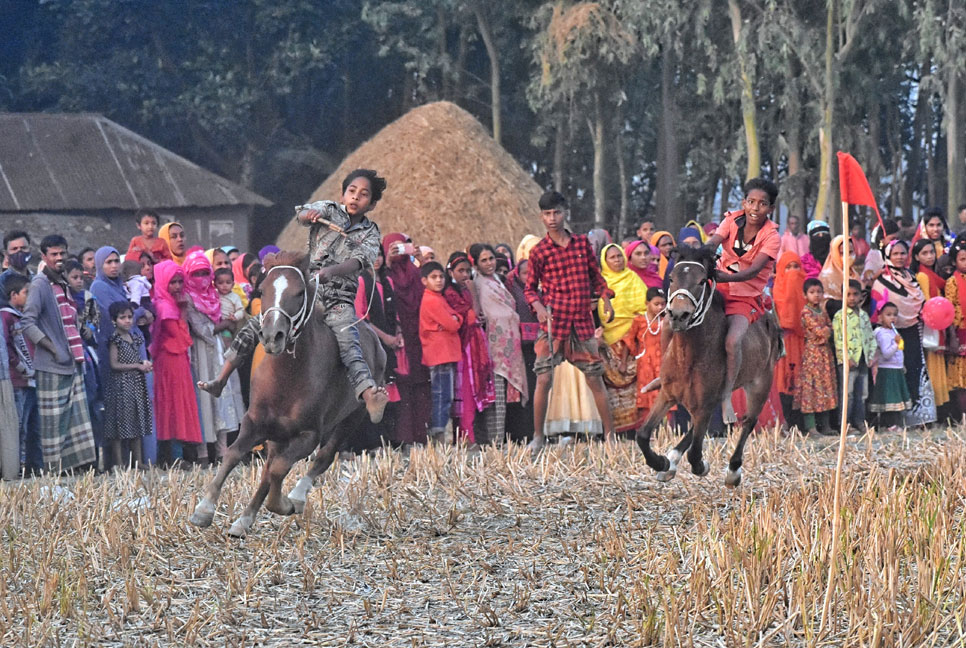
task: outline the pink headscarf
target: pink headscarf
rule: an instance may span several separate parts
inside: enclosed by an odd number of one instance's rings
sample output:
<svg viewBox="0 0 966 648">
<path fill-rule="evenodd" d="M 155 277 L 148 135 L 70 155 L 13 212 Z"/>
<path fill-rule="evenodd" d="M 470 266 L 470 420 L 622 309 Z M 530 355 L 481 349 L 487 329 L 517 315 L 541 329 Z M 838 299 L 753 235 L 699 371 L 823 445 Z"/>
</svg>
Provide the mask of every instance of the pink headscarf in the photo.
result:
<svg viewBox="0 0 966 648">
<path fill-rule="evenodd" d="M 181 309 L 179 304 L 168 291 L 168 285 L 175 276 L 185 276 L 182 268 L 172 260 L 165 260 L 154 266 L 154 273 L 155 283 L 152 291 L 151 300 L 156 312 L 156 320 L 181 319 Z"/>
<path fill-rule="evenodd" d="M 213 284 L 213 276 L 211 264 L 201 249 L 188 255 L 183 264 L 185 291 L 199 311 L 207 316 L 215 323 L 220 322 L 221 316 L 220 297 Z M 192 276 L 196 271 L 206 271 L 206 274 L 199 276 Z"/>
<path fill-rule="evenodd" d="M 643 241 L 637 240 L 627 244 L 624 248 L 625 255 L 628 261 L 628 267 L 634 272 L 643 280 L 647 287 L 663 287 L 663 282 L 657 270 L 657 266 L 654 262 L 645 269 L 641 269 L 630 263 L 631 255 L 636 248 L 641 245 L 646 245 Z M 655 254 L 655 250 L 653 246 L 647 245 L 653 254 Z"/>
</svg>

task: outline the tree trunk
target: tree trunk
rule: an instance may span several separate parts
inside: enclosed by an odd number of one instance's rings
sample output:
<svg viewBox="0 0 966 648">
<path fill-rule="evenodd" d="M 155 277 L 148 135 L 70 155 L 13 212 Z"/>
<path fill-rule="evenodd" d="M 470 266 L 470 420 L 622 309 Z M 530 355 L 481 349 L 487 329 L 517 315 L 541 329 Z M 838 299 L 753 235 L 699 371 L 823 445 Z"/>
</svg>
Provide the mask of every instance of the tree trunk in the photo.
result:
<svg viewBox="0 0 966 648">
<path fill-rule="evenodd" d="M 553 186 L 555 191 L 559 192 L 563 192 L 563 180 L 565 171 L 564 166 L 564 149 L 566 144 L 565 129 L 562 119 L 559 119 L 555 131 L 553 155 Z"/>
<path fill-rule="evenodd" d="M 789 214 L 797 216 L 802 224 L 806 223 L 807 212 L 806 189 L 807 181 L 803 166 L 801 126 L 802 120 L 802 115 L 799 90 L 793 83 L 789 90 L 787 98 L 787 108 L 785 114 L 788 172 L 788 176 L 782 192 Z M 797 66 L 792 71 L 794 72 Z"/>
<path fill-rule="evenodd" d="M 819 190 L 816 203 L 815 218 L 828 222 L 829 216 L 835 213 L 831 208 L 834 157 L 832 153 L 833 122 L 835 94 L 835 52 L 837 40 L 835 25 L 835 0 L 828 2 L 825 57 L 824 91 L 822 99 L 821 122 L 819 134 L 820 157 L 819 180 Z"/>
<path fill-rule="evenodd" d="M 661 111 L 657 147 L 657 176 L 655 197 L 656 217 L 657 223 L 663 228 L 674 229 L 682 224 L 682 215 L 678 197 L 678 147 L 675 118 L 679 109 L 674 96 L 674 75 L 675 63 L 672 57 L 672 48 L 666 45 L 663 49 L 661 68 Z"/>
<path fill-rule="evenodd" d="M 958 206 L 964 202 L 966 179 L 966 167 L 960 122 L 962 108 L 960 104 L 963 85 L 958 69 L 951 65 L 948 70 L 947 95 L 944 104 L 944 118 L 946 130 L 947 176 L 947 192 L 946 211 L 948 222 L 953 223 L 956 228 L 960 227 L 956 215 L 958 211 Z"/>
<path fill-rule="evenodd" d="M 490 25 L 485 15 L 482 5 L 474 2 L 473 8 L 477 21 L 480 34 L 484 44 L 490 64 L 492 132 L 495 141 L 500 145 L 502 133 L 500 67 L 499 54 L 497 50 Z"/>
<path fill-rule="evenodd" d="M 903 188 L 901 203 L 902 216 L 912 216 L 914 194 L 922 189 L 922 180 L 925 175 L 924 166 L 928 165 L 928 157 L 925 153 L 926 143 L 927 119 L 930 111 L 929 107 L 930 95 L 921 90 L 918 94 L 913 123 L 912 145 L 910 149 Z M 919 71 L 920 76 L 928 73 L 931 63 L 927 60 Z"/>
<path fill-rule="evenodd" d="M 623 111 L 619 106 L 617 110 L 616 127 L 615 150 L 617 160 L 619 185 L 620 191 L 620 207 L 617 234 L 614 240 L 621 240 L 628 231 L 628 193 L 629 189 L 624 156 L 623 115 Z"/>
<path fill-rule="evenodd" d="M 605 228 L 605 199 L 604 162 L 604 122 L 602 106 L 599 92 L 594 92 L 593 118 L 587 123 L 590 129 L 594 152 L 593 163 L 594 222 L 596 228 Z"/>
<path fill-rule="evenodd" d="M 736 0 L 728 0 L 729 10 L 731 20 L 733 39 L 738 60 L 740 77 L 742 118 L 744 127 L 747 152 L 747 166 L 745 176 L 746 181 L 761 174 L 761 152 L 756 123 L 756 110 L 753 87 L 749 71 L 749 64 L 747 51 L 742 45 L 742 20 L 740 8 Z"/>
<path fill-rule="evenodd" d="M 447 36 L 447 25 L 446 12 L 441 4 L 437 10 L 437 54 L 439 58 L 440 70 L 440 82 L 441 94 L 439 98 L 446 100 L 452 99 L 452 94 L 450 85 L 450 71 L 447 63 L 448 59 Z"/>
</svg>

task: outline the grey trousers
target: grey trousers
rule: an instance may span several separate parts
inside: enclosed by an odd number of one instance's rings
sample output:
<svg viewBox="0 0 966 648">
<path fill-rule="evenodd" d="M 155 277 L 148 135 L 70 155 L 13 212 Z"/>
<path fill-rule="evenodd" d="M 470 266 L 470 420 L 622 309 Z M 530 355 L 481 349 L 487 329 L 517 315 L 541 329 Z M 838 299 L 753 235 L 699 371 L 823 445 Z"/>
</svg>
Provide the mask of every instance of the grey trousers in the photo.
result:
<svg viewBox="0 0 966 648">
<path fill-rule="evenodd" d="M 370 388 L 376 385 L 362 351 L 356 314 L 353 305 L 339 303 L 328 307 L 325 313 L 325 323 L 334 333 L 338 343 L 342 362 L 347 369 L 348 377 L 357 397 Z M 226 361 L 234 362 L 236 358 L 251 356 L 259 342 L 260 324 L 257 318 L 251 318 L 241 330 L 237 333 L 225 355 Z"/>
</svg>

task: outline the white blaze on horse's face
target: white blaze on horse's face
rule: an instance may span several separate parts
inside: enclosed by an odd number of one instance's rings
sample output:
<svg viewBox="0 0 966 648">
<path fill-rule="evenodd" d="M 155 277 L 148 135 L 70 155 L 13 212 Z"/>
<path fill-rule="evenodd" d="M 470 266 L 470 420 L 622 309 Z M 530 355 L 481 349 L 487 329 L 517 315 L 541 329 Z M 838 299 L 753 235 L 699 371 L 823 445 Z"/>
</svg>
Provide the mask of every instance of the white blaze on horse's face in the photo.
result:
<svg viewBox="0 0 966 648">
<path fill-rule="evenodd" d="M 296 288 L 302 287 L 297 278 L 293 281 L 289 274 L 297 272 L 295 268 L 281 267 L 274 267 L 269 270 L 270 276 L 266 277 L 263 292 L 263 304 L 261 322 L 260 339 L 266 352 L 273 355 L 281 353 L 291 341 L 294 322 L 303 308 L 304 293 Z"/>
</svg>

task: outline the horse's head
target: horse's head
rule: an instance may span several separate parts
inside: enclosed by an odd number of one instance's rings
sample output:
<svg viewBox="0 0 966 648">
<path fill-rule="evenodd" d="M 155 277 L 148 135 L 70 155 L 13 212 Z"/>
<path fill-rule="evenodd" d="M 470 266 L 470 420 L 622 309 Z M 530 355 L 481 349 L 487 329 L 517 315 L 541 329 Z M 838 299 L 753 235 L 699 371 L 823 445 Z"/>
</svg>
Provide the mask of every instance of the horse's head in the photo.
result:
<svg viewBox="0 0 966 648">
<path fill-rule="evenodd" d="M 677 257 L 671 273 L 667 311 L 669 325 L 674 332 L 680 332 L 688 329 L 698 316 L 702 315 L 697 310 L 713 298 L 713 292 L 710 280 L 714 277 L 715 265 L 715 252 L 707 247 L 694 248 L 683 246 L 677 249 Z"/>
<path fill-rule="evenodd" d="M 267 354 L 275 355 L 284 351 L 293 340 L 298 330 L 314 306 L 314 290 L 309 289 L 311 285 L 308 275 L 307 255 L 283 251 L 276 254 L 268 254 L 264 260 L 265 273 L 260 285 L 262 308 L 260 334 L 260 340 Z"/>
</svg>

